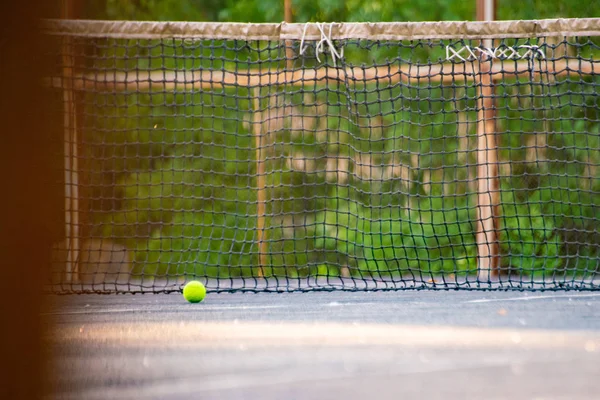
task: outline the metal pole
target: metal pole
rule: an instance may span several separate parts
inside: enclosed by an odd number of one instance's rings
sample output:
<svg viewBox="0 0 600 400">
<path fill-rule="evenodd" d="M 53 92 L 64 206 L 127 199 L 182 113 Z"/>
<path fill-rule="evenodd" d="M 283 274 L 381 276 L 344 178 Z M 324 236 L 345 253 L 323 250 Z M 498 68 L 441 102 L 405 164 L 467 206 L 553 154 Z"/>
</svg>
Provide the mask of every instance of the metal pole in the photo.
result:
<svg viewBox="0 0 600 400">
<path fill-rule="evenodd" d="M 293 69 L 293 59 L 294 53 L 292 47 L 292 41 L 286 41 L 285 43 L 286 63 L 287 69 Z M 292 0 L 284 0 L 284 21 L 287 23 L 293 23 L 293 17 Z"/>
<path fill-rule="evenodd" d="M 477 21 L 492 21 L 496 20 L 497 13 L 496 0 L 477 0 Z M 494 41 L 490 39 L 485 39 L 483 42 L 485 47 L 492 47 Z"/>
</svg>

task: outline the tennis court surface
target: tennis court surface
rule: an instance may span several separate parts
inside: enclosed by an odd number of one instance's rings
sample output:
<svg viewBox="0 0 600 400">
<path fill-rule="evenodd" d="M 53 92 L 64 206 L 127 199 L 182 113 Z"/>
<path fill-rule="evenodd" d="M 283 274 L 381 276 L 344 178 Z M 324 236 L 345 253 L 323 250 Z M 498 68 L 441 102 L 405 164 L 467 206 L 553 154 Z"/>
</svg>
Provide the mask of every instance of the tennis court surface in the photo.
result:
<svg viewBox="0 0 600 400">
<path fill-rule="evenodd" d="M 54 355 L 51 367 L 54 395 L 47 398 L 74 399 L 169 399 L 192 398 L 223 399 L 303 399 L 330 398 L 363 399 L 366 395 L 381 398 L 479 399 L 484 398 L 541 399 L 595 399 L 600 368 L 600 293 L 442 292 L 333 292 L 329 293 L 235 294 L 211 294 L 200 304 L 188 304 L 180 295 L 52 296 L 42 320 L 55 328 L 44 340 Z"/>
</svg>

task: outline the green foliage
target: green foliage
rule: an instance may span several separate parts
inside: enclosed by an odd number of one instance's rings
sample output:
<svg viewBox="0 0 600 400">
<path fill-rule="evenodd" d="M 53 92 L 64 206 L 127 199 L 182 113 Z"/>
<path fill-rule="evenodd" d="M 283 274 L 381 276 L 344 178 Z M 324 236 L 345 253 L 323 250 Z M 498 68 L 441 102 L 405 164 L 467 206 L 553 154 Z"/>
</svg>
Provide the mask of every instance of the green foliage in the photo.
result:
<svg viewBox="0 0 600 400">
<path fill-rule="evenodd" d="M 129 2 L 114 0 L 94 0 L 86 3 L 86 18 L 97 18 L 144 20 L 260 22 L 279 22 L 283 20 L 283 0 L 141 0 Z M 462 20 L 475 20 L 476 1 L 444 0 L 325 0 L 320 1 L 308 0 L 292 0 L 295 22 L 364 22 Z M 497 2 L 498 18 L 503 20 L 584 17 L 600 17 L 600 4 L 593 2 L 582 2 L 531 0 L 505 0 Z"/>
<path fill-rule="evenodd" d="M 321 251 L 319 262 L 349 268 L 355 275 L 373 277 L 398 276 L 409 279 L 422 274 L 432 276 L 447 273 L 472 273 L 476 267 L 474 238 L 469 216 L 469 210 L 445 209 L 443 199 L 434 199 L 431 204 L 423 208 L 411 209 L 407 207 L 397 208 L 388 208 L 375 213 L 371 208 L 341 200 L 336 201 L 340 206 L 332 211 L 321 212 L 316 219 L 316 250 Z M 429 201 L 422 201 L 424 206 Z"/>
<path fill-rule="evenodd" d="M 546 215 L 542 210 L 541 191 L 537 190 L 530 195 L 524 203 L 518 202 L 510 188 L 506 188 L 502 193 L 502 211 L 500 240 L 503 257 L 503 267 L 527 275 L 542 275 L 549 272 L 554 272 L 561 267 L 563 261 L 560 257 L 560 243 L 552 215 Z"/>
</svg>

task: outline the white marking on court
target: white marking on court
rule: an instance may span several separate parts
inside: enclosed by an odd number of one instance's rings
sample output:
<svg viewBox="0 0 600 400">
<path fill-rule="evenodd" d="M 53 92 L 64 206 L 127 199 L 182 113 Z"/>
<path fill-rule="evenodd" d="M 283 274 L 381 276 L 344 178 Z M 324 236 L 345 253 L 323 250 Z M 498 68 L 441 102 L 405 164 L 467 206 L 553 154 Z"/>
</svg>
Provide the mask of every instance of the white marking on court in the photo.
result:
<svg viewBox="0 0 600 400">
<path fill-rule="evenodd" d="M 138 309 L 105 309 L 101 310 L 74 311 L 51 312 L 43 313 L 39 314 L 43 316 L 56 315 L 79 315 L 100 314 L 123 313 L 142 312 L 150 310 Z"/>
<path fill-rule="evenodd" d="M 533 296 L 519 297 L 505 298 L 483 299 L 465 301 L 464 303 L 486 303 L 493 302 L 516 301 L 526 301 L 543 299 L 564 298 L 572 298 L 595 297 L 600 296 L 600 293 L 593 294 L 589 294 L 569 295 L 547 295 Z"/>
<path fill-rule="evenodd" d="M 90 309 L 83 311 L 71 311 L 55 312 L 41 313 L 41 315 L 78 315 L 101 314 L 124 313 L 142 313 L 171 312 L 192 311 L 196 312 L 201 311 L 213 311 L 236 310 L 244 310 L 277 309 L 290 307 L 290 305 L 267 305 L 245 306 L 217 306 L 203 305 L 199 307 L 181 308 L 184 306 L 173 308 L 161 308 L 157 310 L 155 309 L 134 309 L 130 308 L 124 309 L 97 309 L 99 310 Z"/>
<path fill-rule="evenodd" d="M 383 303 L 369 302 L 344 302 L 344 303 L 336 301 L 334 301 L 329 303 L 325 304 L 325 306 L 332 307 L 354 306 L 367 306 L 371 305 L 382 304 Z"/>
<path fill-rule="evenodd" d="M 223 310 L 238 310 L 271 309 L 287 308 L 291 306 L 287 305 L 255 305 L 233 306 L 212 306 L 208 305 L 203 307 L 205 309 L 218 311 Z M 181 308 L 176 308 L 177 311 L 181 310 Z"/>
</svg>

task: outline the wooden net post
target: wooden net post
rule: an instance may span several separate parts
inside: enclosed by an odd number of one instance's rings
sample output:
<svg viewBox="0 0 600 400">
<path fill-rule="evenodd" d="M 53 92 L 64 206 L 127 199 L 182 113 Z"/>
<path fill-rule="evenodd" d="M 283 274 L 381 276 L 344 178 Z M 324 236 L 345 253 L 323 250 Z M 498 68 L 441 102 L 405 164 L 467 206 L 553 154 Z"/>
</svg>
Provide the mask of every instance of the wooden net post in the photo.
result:
<svg viewBox="0 0 600 400">
<path fill-rule="evenodd" d="M 62 44 L 63 107 L 64 111 L 63 119 L 64 133 L 64 159 L 65 197 L 65 231 L 67 251 L 67 257 L 65 275 L 67 283 L 78 282 L 79 278 L 78 264 L 80 247 L 79 239 L 80 235 L 79 228 L 79 195 L 78 166 L 78 142 L 75 94 L 73 88 L 73 80 L 75 63 L 74 58 L 74 50 L 72 38 L 64 36 Z M 69 1 L 63 1 L 62 18 L 71 18 L 73 14 L 73 3 Z"/>
<path fill-rule="evenodd" d="M 500 197 L 498 172 L 499 164 L 497 137 L 495 120 L 494 87 L 492 60 L 488 55 L 481 54 L 479 65 L 479 95 L 477 133 L 477 209 L 478 213 L 476 239 L 478 250 L 478 278 L 487 281 L 499 275 L 499 255 L 498 224 Z M 496 19 L 497 8 L 495 0 L 477 0 L 477 20 L 482 21 L 492 21 Z M 490 39 L 485 39 L 483 45 L 487 48 L 493 47 L 494 41 Z"/>
<path fill-rule="evenodd" d="M 260 110 L 260 89 L 258 86 L 254 91 L 253 131 L 255 140 L 256 155 L 257 191 L 257 232 L 258 254 L 258 277 L 264 277 L 264 268 L 267 264 L 267 258 L 268 250 L 265 232 L 265 205 L 266 201 L 265 182 L 265 170 L 263 135 L 262 129 L 263 125 L 262 120 L 262 114 Z"/>
<path fill-rule="evenodd" d="M 499 258 L 498 225 L 498 211 L 500 200 L 498 169 L 498 160 L 497 137 L 495 121 L 494 96 L 493 80 L 491 74 L 490 62 L 482 55 L 479 72 L 479 90 L 477 134 L 477 212 L 478 210 L 476 239 L 478 250 L 478 277 L 489 281 L 491 277 L 498 276 Z"/>
</svg>

